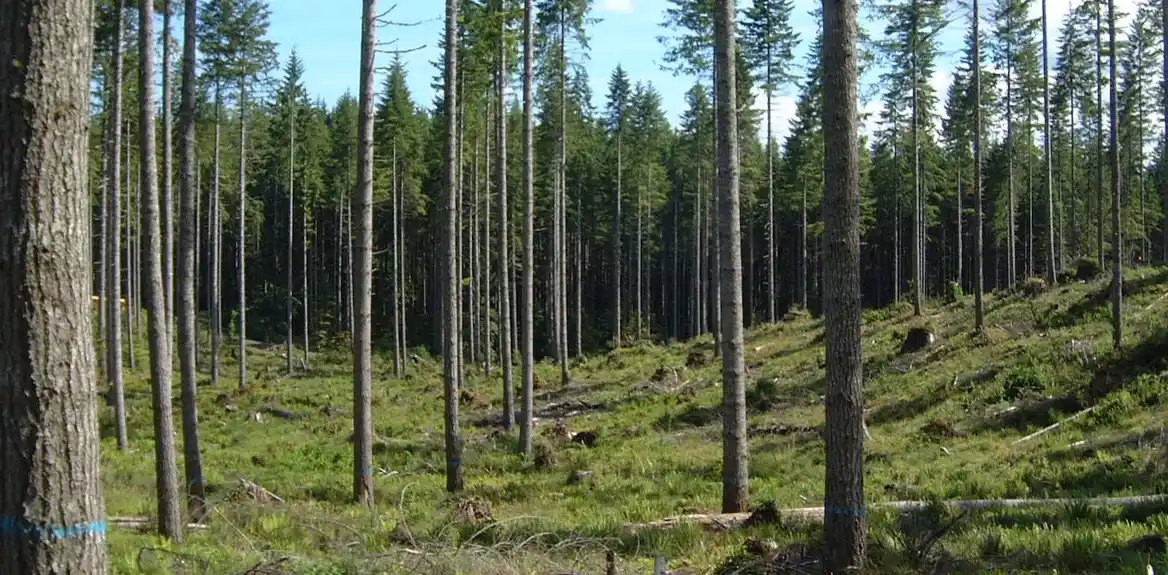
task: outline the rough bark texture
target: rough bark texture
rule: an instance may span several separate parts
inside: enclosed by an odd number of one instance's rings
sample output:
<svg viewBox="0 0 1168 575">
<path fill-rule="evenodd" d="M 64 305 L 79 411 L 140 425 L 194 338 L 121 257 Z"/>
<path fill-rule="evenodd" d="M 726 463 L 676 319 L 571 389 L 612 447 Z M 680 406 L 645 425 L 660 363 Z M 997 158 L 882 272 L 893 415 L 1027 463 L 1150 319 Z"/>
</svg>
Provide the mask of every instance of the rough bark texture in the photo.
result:
<svg viewBox="0 0 1168 575">
<path fill-rule="evenodd" d="M 504 423 L 507 430 L 511 431 L 514 426 L 514 391 L 510 309 L 510 287 L 509 283 L 510 267 L 510 234 L 507 177 L 507 144 L 506 87 L 508 78 L 506 54 L 506 19 L 501 19 L 500 30 L 497 94 L 496 129 L 498 160 L 496 164 L 497 176 L 497 189 L 499 196 L 499 236 L 498 265 L 499 287 L 499 339 L 500 359 L 503 372 Z M 501 14 L 504 9 L 504 2 L 500 0 L 497 8 Z"/>
<path fill-rule="evenodd" d="M 107 275 L 107 288 L 108 298 L 105 302 L 107 312 L 106 361 L 108 377 L 111 385 L 110 391 L 113 395 L 117 441 L 118 448 L 125 453 L 128 449 L 128 440 L 125 405 L 122 349 L 121 282 L 121 173 L 120 152 L 121 148 L 123 61 L 121 40 L 124 12 L 124 0 L 116 0 L 115 5 L 115 37 L 113 58 L 114 62 L 114 90 L 109 128 L 112 132 L 110 141 L 109 170 L 110 175 L 106 190 L 107 196 L 108 226 L 105 239 L 109 256 L 109 269 Z"/>
<path fill-rule="evenodd" d="M 159 533 L 178 542 L 182 537 L 174 440 L 174 430 L 171 395 L 172 363 L 161 257 L 162 251 L 155 149 L 153 79 L 154 75 L 153 10 L 149 1 L 139 6 L 139 145 L 142 152 L 139 162 L 140 174 L 140 210 L 142 237 L 144 243 L 145 301 L 148 313 L 147 325 L 153 407 L 153 422 Z"/>
<path fill-rule="evenodd" d="M 866 527 L 863 498 L 863 420 L 859 243 L 859 149 L 857 107 L 857 0 L 823 0 L 823 123 L 826 173 L 834 175 L 826 179 L 823 203 L 825 262 L 824 303 L 826 362 L 826 430 L 825 527 L 825 573 L 841 573 L 864 566 Z"/>
<path fill-rule="evenodd" d="M 210 241 L 209 285 L 211 365 L 210 382 L 213 387 L 219 383 L 220 359 L 220 351 L 222 336 L 221 311 L 222 306 L 221 287 L 221 211 L 220 183 L 221 117 L 222 104 L 220 84 L 216 81 L 214 101 L 215 117 L 213 160 L 212 167 L 213 180 L 211 190 L 208 222 Z"/>
<path fill-rule="evenodd" d="M 247 203 L 246 176 L 247 93 L 246 79 L 240 78 L 239 113 L 239 160 L 238 164 L 239 208 L 237 213 L 238 235 L 237 263 L 238 317 L 238 384 L 241 391 L 246 389 L 247 359 L 246 351 L 247 347 L 246 312 L 246 207 Z"/>
<path fill-rule="evenodd" d="M 290 126 L 289 157 L 287 219 L 288 224 L 286 253 L 287 269 L 286 324 L 286 370 L 290 375 L 293 371 L 294 339 L 294 306 L 293 302 L 294 288 L 294 272 L 293 251 L 295 231 L 294 219 L 295 187 L 294 169 L 295 163 L 295 112 L 293 111 Z"/>
<path fill-rule="evenodd" d="M 721 255 L 719 274 L 720 288 L 723 397 L 723 481 L 722 512 L 740 512 L 748 506 L 747 439 L 745 397 L 744 341 L 742 315 L 742 270 L 740 228 L 738 140 L 735 77 L 735 13 L 733 0 L 718 0 L 715 5 L 715 66 L 718 71 L 716 121 L 718 125 L 717 170 L 717 207 L 720 214 L 719 230 Z"/>
<path fill-rule="evenodd" d="M 0 310 L 0 466 L 3 475 L 0 494 L 0 574 L 80 573 L 101 575 L 107 572 L 105 511 L 101 493 L 96 377 L 90 306 L 89 199 L 87 194 L 89 85 L 93 45 L 93 12 L 89 2 L 80 0 L 16 0 L 0 3 L 0 28 L 5 36 L 0 45 L 0 153 Z"/>
<path fill-rule="evenodd" d="M 974 237 L 974 281 L 975 303 L 975 330 L 981 332 L 984 328 L 984 247 L 983 243 L 984 215 L 982 176 L 982 150 L 981 67 L 979 23 L 980 17 L 979 0 L 972 0 L 972 37 L 973 77 L 972 83 L 974 115 L 973 161 L 976 213 Z"/>
<path fill-rule="evenodd" d="M 532 452 L 534 363 L 533 359 L 534 273 L 534 239 L 533 136 L 533 9 L 532 0 L 525 0 L 523 21 L 524 33 L 523 112 L 523 177 L 524 203 L 522 280 L 522 314 L 520 339 L 522 360 L 522 399 L 519 448 L 524 455 L 530 456 Z"/>
<path fill-rule="evenodd" d="M 1112 314 L 1112 337 L 1113 349 L 1117 350 L 1121 347 L 1122 335 L 1122 265 L 1121 195 L 1119 161 L 1118 122 L 1118 100 L 1116 82 L 1112 80 L 1109 84 L 1110 143 L 1110 178 L 1112 202 L 1112 279 L 1111 292 Z M 1116 17 L 1114 0 L 1107 0 L 1108 16 L 1109 54 L 1110 75 L 1113 79 L 1118 78 L 1116 46 Z"/>
<path fill-rule="evenodd" d="M 1055 238 L 1056 228 L 1052 157 L 1052 141 L 1050 121 L 1049 68 L 1050 57 L 1049 52 L 1047 0 L 1042 0 L 1041 6 L 1042 30 L 1043 90 L 1043 98 L 1045 182 L 1047 201 L 1048 242 L 1047 267 L 1047 280 L 1050 285 L 1055 285 L 1057 281 L 1057 267 L 1058 261 L 1055 256 Z"/>
<path fill-rule="evenodd" d="M 197 362 L 195 348 L 197 337 L 197 307 L 195 291 L 196 263 L 196 234 L 198 219 L 196 206 L 198 191 L 195 179 L 197 166 L 195 122 L 196 84 L 196 24 L 197 0 L 184 0 L 184 37 L 182 69 L 180 164 L 181 181 L 177 278 L 179 359 L 181 373 L 184 467 L 188 501 L 188 515 L 193 522 L 201 522 L 205 517 L 205 491 L 203 483 L 197 405 Z"/>
<path fill-rule="evenodd" d="M 457 492 L 463 489 L 461 458 L 461 442 L 458 418 L 458 387 L 461 379 L 460 344 L 458 304 L 460 283 L 457 273 L 456 246 L 459 236 L 457 228 L 458 205 L 457 200 L 457 140 L 456 135 L 458 109 L 456 82 L 458 67 L 457 33 L 458 29 L 458 1 L 447 0 L 446 4 L 444 101 L 446 128 L 446 138 L 444 174 L 444 187 L 446 195 L 446 213 L 445 226 L 447 242 L 443 275 L 445 293 L 444 334 L 444 364 L 446 488 L 450 492 Z"/>
<path fill-rule="evenodd" d="M 369 509 L 374 505 L 372 466 L 371 346 L 372 234 L 374 94 L 374 70 L 376 35 L 376 0 L 365 0 L 363 4 L 362 23 L 358 140 L 358 187 L 352 201 L 352 211 L 360 218 L 353 247 L 352 283 L 355 320 L 353 330 L 354 390 L 354 500 Z"/>
<path fill-rule="evenodd" d="M 160 203 L 162 244 L 162 277 L 167 328 L 167 334 L 173 334 L 174 302 L 173 280 L 174 276 L 174 243 L 172 161 L 173 155 L 171 131 L 172 127 L 172 89 L 171 66 L 171 0 L 161 0 L 160 4 L 163 15 L 161 80 L 162 84 L 162 103 L 161 141 L 162 145 Z"/>
</svg>

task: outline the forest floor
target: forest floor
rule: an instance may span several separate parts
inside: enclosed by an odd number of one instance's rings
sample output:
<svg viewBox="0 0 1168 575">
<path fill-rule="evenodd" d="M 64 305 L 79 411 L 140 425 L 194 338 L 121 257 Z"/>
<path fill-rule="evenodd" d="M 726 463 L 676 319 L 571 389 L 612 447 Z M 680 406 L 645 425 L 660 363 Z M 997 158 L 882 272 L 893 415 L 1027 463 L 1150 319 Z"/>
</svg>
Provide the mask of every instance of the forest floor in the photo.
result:
<svg viewBox="0 0 1168 575">
<path fill-rule="evenodd" d="M 391 358 L 374 358 L 375 512 L 352 505 L 351 364 L 345 346 L 313 354 L 309 373 L 286 376 L 281 344 L 249 353 L 250 387 L 239 393 L 227 344 L 221 387 L 199 387 L 203 461 L 212 511 L 205 528 L 190 532 L 181 546 L 127 528 L 110 531 L 112 565 L 117 573 L 604 573 L 606 550 L 613 550 L 620 573 L 651 573 L 655 556 L 663 556 L 674 573 L 813 573 L 821 526 L 792 520 L 731 530 L 688 524 L 667 528 L 628 529 L 628 525 L 683 514 L 717 512 L 721 493 L 720 365 L 708 337 L 672 346 L 642 345 L 571 362 L 572 384 L 561 387 L 556 367 L 546 362 L 536 367 L 537 456 L 528 462 L 514 454 L 515 439 L 498 425 L 502 375 L 469 368 L 461 400 L 467 492 L 451 497 L 444 490 L 441 364 L 414 351 L 403 379 L 394 378 Z M 932 303 L 920 319 L 905 305 L 865 312 L 863 330 L 866 413 L 866 494 L 868 501 L 1122 496 L 1163 493 L 1168 475 L 1168 268 L 1128 271 L 1123 351 L 1112 353 L 1108 283 L 1104 279 L 986 297 L 987 330 L 974 336 L 972 296 L 951 304 Z M 1144 573 L 1148 564 L 1166 571 L 1162 537 L 1168 537 L 1168 504 L 1128 508 L 1066 505 L 958 512 L 937 505 L 916 514 L 870 509 L 869 572 L 886 573 Z M 822 321 L 794 313 L 781 322 L 748 330 L 751 501 L 789 509 L 822 505 L 824 473 Z M 155 509 L 150 401 L 144 347 L 139 347 L 138 369 L 129 371 L 128 400 L 131 452 L 119 453 L 113 440 L 111 408 L 102 407 L 103 480 L 109 516 L 152 516 Z M 937 340 L 922 351 L 901 354 L 900 346 L 914 326 L 929 329 Z M 283 502 L 258 502 L 240 487 L 243 478 L 277 495 Z M 1016 440 L 1091 407 L 1092 411 L 1030 441 Z M 772 559 L 770 568 L 751 566 L 745 546 Z"/>
</svg>

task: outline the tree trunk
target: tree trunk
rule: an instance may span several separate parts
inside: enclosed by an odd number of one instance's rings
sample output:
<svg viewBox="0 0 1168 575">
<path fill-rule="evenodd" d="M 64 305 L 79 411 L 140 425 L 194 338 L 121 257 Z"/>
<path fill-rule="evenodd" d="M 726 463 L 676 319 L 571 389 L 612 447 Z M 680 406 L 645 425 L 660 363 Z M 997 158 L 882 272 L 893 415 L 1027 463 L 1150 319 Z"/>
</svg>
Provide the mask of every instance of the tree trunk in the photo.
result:
<svg viewBox="0 0 1168 575">
<path fill-rule="evenodd" d="M 1109 84 L 1110 144 L 1110 166 L 1112 206 L 1112 247 L 1111 251 L 1112 279 L 1111 293 L 1112 313 L 1112 341 L 1114 350 L 1119 350 L 1122 340 L 1122 268 L 1121 194 L 1119 164 L 1118 121 L 1118 102 L 1117 89 L 1118 73 L 1116 47 L 1116 17 L 1114 0 L 1108 0 L 1109 59 L 1111 80 Z"/>
<path fill-rule="evenodd" d="M 294 306 L 293 297 L 294 293 L 293 252 L 295 226 L 294 221 L 294 213 L 295 195 L 294 190 L 295 142 L 295 110 L 291 113 L 290 130 L 289 155 L 287 221 L 288 225 L 287 236 L 287 283 L 286 312 L 286 369 L 289 374 L 293 373 L 294 337 Z"/>
<path fill-rule="evenodd" d="M 197 0 L 184 0 L 184 36 L 182 70 L 180 164 L 181 177 L 177 279 L 178 289 L 178 342 L 181 375 L 184 465 L 188 499 L 188 514 L 192 522 L 201 522 L 206 515 L 197 408 L 197 362 L 195 348 L 197 337 L 197 301 L 195 288 L 198 220 L 195 203 L 199 192 L 195 179 L 197 166 L 196 153 L 196 24 Z"/>
<path fill-rule="evenodd" d="M 458 94 L 456 83 L 459 71 L 457 38 L 459 6 L 457 0 L 446 0 L 445 41 L 444 107 L 446 118 L 444 179 L 446 216 L 444 221 L 446 240 L 444 280 L 445 287 L 444 340 L 444 364 L 446 487 L 448 492 L 460 492 L 463 488 L 461 457 L 462 449 L 458 418 L 459 406 L 458 390 L 461 378 L 460 346 L 458 306 L 460 281 L 457 274 L 458 206 L 457 154 Z"/>
<path fill-rule="evenodd" d="M 148 311 L 148 336 L 153 407 L 153 423 L 158 506 L 158 527 L 160 535 L 178 542 L 183 538 L 177 480 L 171 393 L 172 363 L 163 277 L 161 229 L 156 181 L 153 81 L 154 75 L 153 8 L 151 3 L 145 2 L 139 6 L 139 121 L 141 204 L 141 227 L 145 243 L 146 303 Z"/>
<path fill-rule="evenodd" d="M 519 449 L 524 456 L 530 457 L 532 453 L 533 411 L 533 372 L 534 366 L 533 345 L 534 293 L 534 201 L 533 178 L 533 59 L 534 53 L 532 33 L 533 5 L 531 0 L 525 0 L 523 21 L 524 33 L 523 112 L 523 170 L 524 208 L 522 274 L 522 311 L 520 340 L 522 360 L 522 377 L 520 434 Z"/>
<path fill-rule="evenodd" d="M 613 343 L 614 349 L 620 349 L 622 341 L 622 329 L 621 325 L 622 313 L 621 299 L 622 291 L 621 275 L 622 261 L 622 248 L 621 244 L 622 234 L 621 226 L 622 222 L 623 186 L 623 128 L 618 126 L 617 141 L 617 183 L 613 237 L 614 252 L 613 259 L 613 293 L 614 301 L 613 324 Z"/>
<path fill-rule="evenodd" d="M 825 508 L 830 510 L 825 519 L 825 572 L 838 574 L 864 566 L 866 527 L 863 510 L 863 416 L 864 402 L 862 386 L 860 271 L 859 254 L 859 142 L 857 122 L 857 22 L 858 2 L 853 0 L 825 3 L 823 13 L 823 123 L 826 173 L 835 175 L 825 181 L 823 208 L 826 277 L 824 316 L 826 356 L 826 453 Z"/>
<path fill-rule="evenodd" d="M 308 229 L 307 225 L 308 221 L 309 204 L 307 196 L 302 194 L 301 200 L 302 206 L 302 227 L 302 291 L 303 297 L 302 305 L 303 345 L 302 355 L 303 361 L 303 368 L 307 371 L 309 363 L 309 285 L 309 262 L 308 258 L 309 248 Z"/>
<path fill-rule="evenodd" d="M 161 0 L 163 15 L 161 77 L 162 75 L 162 133 L 161 138 L 163 149 L 161 168 L 162 172 L 160 200 L 161 206 L 162 258 L 162 278 L 165 300 L 166 322 L 169 341 L 173 341 L 174 327 L 174 291 L 173 287 L 174 269 L 174 239 L 172 165 L 173 158 L 172 135 L 172 119 L 171 44 L 171 7 L 170 0 Z"/>
<path fill-rule="evenodd" d="M 1096 40 L 1096 121 L 1096 204 L 1098 212 L 1096 217 L 1097 231 L 1097 253 L 1101 270 L 1105 265 L 1104 237 L 1103 176 L 1104 166 L 1103 143 L 1103 125 L 1104 109 L 1102 95 L 1102 84 L 1104 80 L 1102 69 L 1102 37 L 1103 33 L 1102 24 L 1102 9 L 1099 4 L 1095 4 L 1096 28 L 1095 32 Z"/>
<path fill-rule="evenodd" d="M 914 203 L 913 214 L 913 245 L 912 249 L 913 261 L 913 299 L 914 317 L 922 314 L 924 272 L 922 264 L 924 258 L 922 230 L 923 225 L 919 129 L 917 54 L 916 44 L 918 31 L 914 17 L 911 33 L 910 57 L 911 63 L 911 123 L 913 190 Z M 913 14 L 919 14 L 919 0 L 913 0 L 912 7 Z"/>
<path fill-rule="evenodd" d="M 500 39 L 498 49 L 498 70 L 496 124 L 496 151 L 498 158 L 496 163 L 499 216 L 498 240 L 499 312 L 498 324 L 500 333 L 499 343 L 500 357 L 503 374 L 504 426 L 509 433 L 514 427 L 514 402 L 513 367 L 511 350 L 510 301 L 509 271 L 510 267 L 510 237 L 507 174 L 507 144 L 506 87 L 508 78 L 506 56 L 506 46 L 504 40 L 506 33 L 506 19 L 500 17 Z M 501 16 L 504 9 L 503 0 L 499 0 L 497 9 Z"/>
<path fill-rule="evenodd" d="M 358 139 L 358 188 L 353 198 L 351 210 L 360 217 L 352 260 L 352 299 L 354 307 L 353 343 L 354 377 L 354 501 L 366 508 L 374 508 L 372 454 L 371 349 L 372 233 L 374 150 L 374 68 L 376 37 L 377 0 L 365 0 L 363 4 L 362 25 Z"/>
<path fill-rule="evenodd" d="M 641 192 L 644 185 L 639 185 L 637 189 L 636 206 L 636 222 L 637 228 L 635 278 L 636 301 L 636 331 L 634 337 L 634 342 L 640 342 L 643 332 L 643 288 L 642 284 L 643 276 L 643 232 L 642 199 Z"/>
<path fill-rule="evenodd" d="M 211 373 L 210 377 L 211 385 L 215 387 L 219 383 L 220 360 L 220 351 L 222 336 L 221 312 L 222 308 L 221 277 L 222 268 L 221 251 L 221 197 L 220 193 L 221 167 L 220 159 L 221 143 L 221 84 L 216 80 L 215 89 L 215 113 L 214 154 L 212 170 L 213 178 L 209 210 L 210 262 L 209 294 L 210 304 Z"/>
<path fill-rule="evenodd" d="M 400 205 L 399 198 L 400 194 L 397 149 L 397 141 L 394 137 L 392 144 L 391 184 L 392 188 L 391 197 L 392 205 L 392 253 L 393 261 L 391 282 L 392 286 L 391 292 L 393 300 L 392 307 L 392 318 L 394 326 L 394 333 L 393 337 L 394 345 L 394 371 L 395 377 L 400 378 L 403 374 L 404 344 L 401 340 L 401 335 L 398 327 L 400 323 L 400 308 L 398 304 L 400 296 L 400 284 L 399 280 L 401 272 L 399 260 L 400 251 L 399 244 L 399 232 L 400 218 L 399 209 Z"/>
<path fill-rule="evenodd" d="M 774 186 L 774 160 L 772 120 L 773 97 L 772 88 L 770 47 L 768 43 L 766 91 L 767 108 L 766 112 L 767 124 L 767 142 L 766 146 L 767 162 L 767 188 L 768 192 L 767 215 L 767 290 L 767 314 L 768 322 L 775 323 L 777 319 L 776 312 L 777 254 L 775 248 L 775 209 Z"/>
<path fill-rule="evenodd" d="M 735 16 L 733 0 L 717 0 L 715 7 L 715 56 L 717 103 L 715 110 L 717 126 L 717 193 L 719 249 L 723 252 L 718 260 L 721 301 L 721 324 L 723 408 L 723 477 L 722 512 L 740 512 L 748 506 L 748 463 L 745 392 L 744 340 L 742 314 L 742 267 L 740 237 L 739 177 L 736 80 L 735 67 Z"/>
<path fill-rule="evenodd" d="M 559 176 L 559 186 L 556 198 L 556 213 L 554 222 L 556 263 L 555 282 L 558 287 L 556 291 L 557 340 L 558 360 L 561 373 L 561 381 L 563 385 L 569 384 L 567 337 L 567 264 L 566 236 L 567 168 L 566 164 L 567 128 L 567 81 L 566 72 L 568 65 L 566 51 L 566 5 L 560 2 L 559 29 L 559 53 L 560 61 L 559 78 L 560 118 L 557 169 Z"/>
<path fill-rule="evenodd" d="M 247 309 L 246 298 L 246 206 L 247 202 L 246 183 L 246 122 L 247 116 L 246 79 L 240 78 L 239 137 L 239 162 L 238 166 L 239 180 L 238 241 L 237 265 L 238 279 L 238 324 L 239 354 L 238 360 L 239 386 L 240 391 L 246 389 L 247 359 L 246 354 L 247 346 L 246 313 Z"/>
<path fill-rule="evenodd" d="M 1014 137 L 1013 104 L 1013 60 L 1014 56 L 1012 47 L 1008 44 L 1006 50 L 1006 87 L 1005 91 L 1007 124 L 1006 144 L 1008 169 L 1007 258 L 1007 283 L 1011 288 L 1017 284 L 1016 266 L 1017 262 L 1016 247 L 1016 197 L 1014 185 L 1014 166 L 1016 153 Z"/>
<path fill-rule="evenodd" d="M 107 310 L 106 363 L 115 413 L 115 424 L 118 448 L 124 453 L 128 452 L 128 441 L 124 387 L 122 348 L 122 335 L 121 210 L 121 152 L 123 99 L 122 95 L 124 60 L 122 53 L 122 35 L 124 15 L 124 0 L 115 0 L 114 85 L 112 97 L 112 115 L 108 125 L 111 130 L 110 147 L 108 170 L 110 174 L 106 192 L 108 223 L 105 240 L 109 256 L 107 282 L 108 299 L 104 302 Z"/>
<path fill-rule="evenodd" d="M 973 166 L 976 212 L 974 242 L 974 281 L 975 303 L 975 328 L 977 332 L 983 332 L 985 323 L 984 296 L 984 248 L 983 244 L 984 216 L 982 178 L 982 159 L 981 150 L 982 140 L 981 65 L 979 23 L 980 19 L 979 0 L 972 0 L 971 12 L 972 36 L 973 80 L 972 84 L 974 113 Z"/>
<path fill-rule="evenodd" d="M 135 369 L 135 348 L 136 310 L 139 305 L 135 285 L 135 266 L 136 262 L 135 245 L 133 233 L 134 225 L 134 218 L 131 212 L 133 185 L 131 155 L 131 135 L 129 120 L 126 116 L 124 129 L 125 165 L 126 184 L 125 189 L 125 251 L 126 269 L 125 276 L 127 345 L 128 365 L 131 370 Z"/>
<path fill-rule="evenodd" d="M 80 573 L 102 575 L 108 572 L 105 513 L 100 480 L 100 442 L 89 280 L 88 155 L 89 87 L 93 44 L 93 12 L 90 2 L 73 0 L 17 0 L 0 4 L 0 19 L 9 38 L 0 44 L 0 93 L 7 95 L 0 102 L 0 195 L 0 269 L 6 270 L 0 286 L 0 415 L 6 432 L 0 434 L 0 464 L 4 477 L 0 495 L 0 573 Z"/>
<path fill-rule="evenodd" d="M 483 222 L 480 243 L 482 251 L 482 258 L 479 264 L 483 284 L 480 291 L 481 303 L 481 314 L 480 321 L 482 340 L 482 352 L 484 373 L 490 378 L 492 370 L 491 300 L 491 271 L 492 265 L 490 245 L 491 231 L 491 193 L 492 171 L 491 167 L 492 111 L 492 92 L 488 87 L 486 99 L 484 130 L 484 192 L 483 201 L 484 205 Z"/>
<path fill-rule="evenodd" d="M 1168 263 L 1168 178 L 1161 178 L 1161 196 L 1163 208 L 1161 224 L 1162 232 L 1162 240 L 1161 263 Z M 1161 0 L 1161 19 L 1163 71 L 1162 77 L 1165 79 L 1163 89 L 1168 93 L 1168 0 Z M 1163 106 L 1164 136 L 1164 145 L 1168 149 L 1168 98 L 1164 98 Z"/>
</svg>

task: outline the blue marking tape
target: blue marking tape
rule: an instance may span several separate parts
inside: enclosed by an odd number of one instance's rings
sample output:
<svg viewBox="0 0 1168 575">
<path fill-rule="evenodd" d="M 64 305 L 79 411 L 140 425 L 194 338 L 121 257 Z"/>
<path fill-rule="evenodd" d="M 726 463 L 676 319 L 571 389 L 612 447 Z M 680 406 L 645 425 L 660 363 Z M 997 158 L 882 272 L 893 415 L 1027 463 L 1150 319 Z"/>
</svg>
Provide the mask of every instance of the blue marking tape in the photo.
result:
<svg viewBox="0 0 1168 575">
<path fill-rule="evenodd" d="M 93 535 L 104 536 L 107 530 L 107 525 L 105 521 L 99 521 L 83 523 L 67 526 L 55 526 L 40 524 L 33 524 L 22 518 L 10 516 L 0 516 L 0 534 L 7 535 L 18 535 L 37 540 L 63 540 Z"/>
</svg>

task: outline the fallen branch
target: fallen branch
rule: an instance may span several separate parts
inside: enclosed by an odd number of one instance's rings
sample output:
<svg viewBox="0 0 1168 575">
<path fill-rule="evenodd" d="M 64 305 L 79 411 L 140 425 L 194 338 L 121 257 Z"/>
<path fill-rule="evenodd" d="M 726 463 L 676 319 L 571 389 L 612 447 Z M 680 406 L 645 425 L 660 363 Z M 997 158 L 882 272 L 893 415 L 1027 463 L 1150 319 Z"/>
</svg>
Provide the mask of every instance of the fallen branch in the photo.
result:
<svg viewBox="0 0 1168 575">
<path fill-rule="evenodd" d="M 267 503 L 271 501 L 275 501 L 280 503 L 284 503 L 283 499 L 259 485 L 244 478 L 240 478 L 241 485 L 245 492 L 249 494 L 256 503 Z"/>
<path fill-rule="evenodd" d="M 1012 509 L 1020 508 L 1075 505 L 1132 507 L 1168 501 L 1168 494 L 1138 496 L 1093 498 L 1015 499 L 959 500 L 944 501 L 939 503 L 959 510 Z M 695 524 L 714 528 L 731 529 L 742 526 L 753 514 L 749 512 L 739 513 L 693 514 L 671 517 L 646 523 L 626 524 L 624 528 L 630 531 L 655 528 L 659 529 L 670 528 L 685 524 Z M 824 518 L 824 507 L 778 509 L 781 520 L 813 522 L 821 522 Z M 868 509 L 888 509 L 900 512 L 924 510 L 935 503 L 927 501 L 893 501 L 871 504 Z"/>
<path fill-rule="evenodd" d="M 127 516 L 119 516 L 115 517 L 107 517 L 107 527 L 130 529 L 143 529 L 155 526 L 157 522 L 154 518 Z M 184 527 L 188 530 L 206 530 L 210 526 L 200 523 L 189 523 Z"/>
<path fill-rule="evenodd" d="M 1094 410 L 1097 406 L 1092 406 L 1077 413 L 1069 417 L 1031 434 L 1014 441 L 1011 445 L 1017 445 L 1045 434 L 1058 428 L 1063 424 L 1074 420 Z"/>
</svg>

